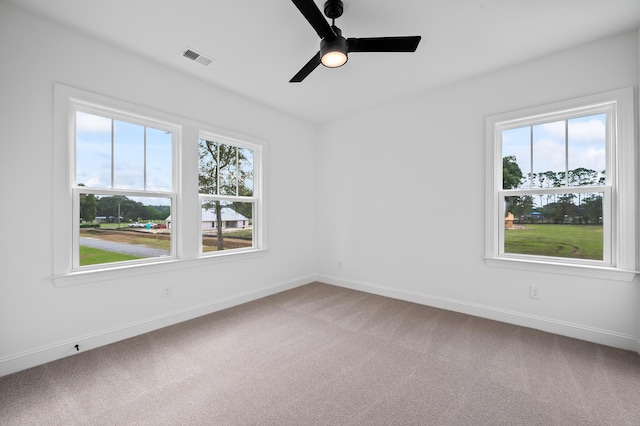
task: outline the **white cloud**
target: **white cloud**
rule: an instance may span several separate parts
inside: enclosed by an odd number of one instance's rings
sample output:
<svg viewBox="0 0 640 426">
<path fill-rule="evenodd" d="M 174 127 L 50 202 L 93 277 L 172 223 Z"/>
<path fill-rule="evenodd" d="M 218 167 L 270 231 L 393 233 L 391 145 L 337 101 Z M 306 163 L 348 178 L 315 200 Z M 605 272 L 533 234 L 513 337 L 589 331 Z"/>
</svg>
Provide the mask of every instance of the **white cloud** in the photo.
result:
<svg viewBox="0 0 640 426">
<path fill-rule="evenodd" d="M 565 120 L 559 121 L 541 124 L 542 125 L 536 126 L 540 129 L 547 135 L 552 138 L 564 139 L 565 133 Z"/>
<path fill-rule="evenodd" d="M 604 122 L 604 118 L 588 118 L 571 119 L 568 123 L 568 132 L 570 144 L 571 143 L 600 142 L 604 144 L 606 132 L 606 127 Z M 564 139 L 565 135 L 565 121 L 559 121 L 557 122 L 546 123 L 539 126 L 549 137 Z"/>
<path fill-rule="evenodd" d="M 563 171 L 565 168 L 565 150 L 564 143 L 561 143 L 557 140 L 546 138 L 538 139 L 534 142 L 533 162 L 533 167 L 535 172 L 537 173 L 549 171 Z"/>
<path fill-rule="evenodd" d="M 606 132 L 606 128 L 604 122 L 600 120 L 592 119 L 588 121 L 569 121 L 569 139 L 570 143 L 600 142 L 604 147 Z"/>
<path fill-rule="evenodd" d="M 76 131 L 80 133 L 111 133 L 111 119 L 90 114 L 78 111 L 76 115 Z"/>
<path fill-rule="evenodd" d="M 606 156 L 604 148 L 587 147 L 589 148 L 577 150 L 570 152 L 569 161 L 569 169 L 573 169 L 582 167 L 600 172 L 606 168 L 605 160 Z"/>
</svg>

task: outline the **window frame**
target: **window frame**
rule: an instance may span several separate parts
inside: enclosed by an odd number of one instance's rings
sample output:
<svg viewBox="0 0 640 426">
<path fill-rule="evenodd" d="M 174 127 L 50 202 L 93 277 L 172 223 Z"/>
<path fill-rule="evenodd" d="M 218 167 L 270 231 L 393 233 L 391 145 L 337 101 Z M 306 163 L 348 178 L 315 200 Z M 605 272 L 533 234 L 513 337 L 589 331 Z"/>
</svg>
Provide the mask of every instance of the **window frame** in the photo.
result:
<svg viewBox="0 0 640 426">
<path fill-rule="evenodd" d="M 209 265 L 241 258 L 248 259 L 265 255 L 268 251 L 266 244 L 266 206 L 262 175 L 266 170 L 265 157 L 267 141 L 205 123 L 58 83 L 54 83 L 53 152 L 53 177 L 51 181 L 53 200 L 51 223 L 53 237 L 51 278 L 54 286 L 60 287 L 121 279 L 131 277 Z M 97 107 L 94 111 L 109 110 L 120 119 L 138 124 L 132 117 L 151 127 L 170 125 L 175 129 L 172 151 L 172 204 L 171 208 L 172 224 L 172 256 L 102 264 L 97 267 L 74 268 L 74 240 L 78 233 L 75 218 L 79 218 L 79 206 L 74 206 L 74 197 L 80 192 L 111 193 L 113 189 L 85 187 L 76 188 L 74 140 L 75 136 L 75 121 L 74 105 L 79 103 L 88 108 Z M 234 140 L 243 141 L 260 148 L 261 159 L 255 171 L 259 183 L 260 199 L 260 240 L 251 250 L 235 251 L 216 256 L 200 256 L 199 222 L 202 210 L 195 205 L 199 202 L 198 187 L 198 136 L 202 131 Z M 160 191 L 145 191 L 125 190 L 133 195 L 160 195 L 167 198 L 167 193 Z"/>
<path fill-rule="evenodd" d="M 172 123 L 106 106 L 73 97 L 69 99 L 69 141 L 71 158 L 69 166 L 72 179 L 71 183 L 72 193 L 72 215 L 74 224 L 80 224 L 80 214 L 79 197 L 80 193 L 99 195 L 105 194 L 132 197 L 148 197 L 167 198 L 171 200 L 171 215 L 174 216 L 174 210 L 177 204 L 177 189 L 179 184 L 176 160 L 177 156 L 181 130 L 180 126 Z M 110 119 L 170 132 L 172 133 L 171 191 L 128 189 L 109 187 L 96 187 L 78 186 L 76 179 L 76 143 L 76 116 L 76 112 L 83 112 Z M 175 234 L 179 233 L 179 227 L 176 232 L 172 229 L 170 252 L 168 256 L 147 258 L 143 259 L 83 266 L 79 265 L 79 238 L 80 230 L 78 226 L 73 226 L 72 245 L 72 265 L 71 272 L 77 272 L 87 270 L 103 270 L 119 265 L 129 265 L 158 262 L 177 258 L 177 248 Z M 112 174 L 111 179 L 112 184 L 114 178 Z"/>
<path fill-rule="evenodd" d="M 263 162 L 263 149 L 262 145 L 251 141 L 231 137 L 221 134 L 209 131 L 199 131 L 198 144 L 203 139 L 239 148 L 251 150 L 253 154 L 253 196 L 209 194 L 198 193 L 198 203 L 200 214 L 200 225 L 202 222 L 202 203 L 204 200 L 249 202 L 253 204 L 252 228 L 252 247 L 210 252 L 204 252 L 202 242 L 202 226 L 200 226 L 199 235 L 199 256 L 203 258 L 216 257 L 223 256 L 229 254 L 248 252 L 261 249 L 264 245 L 264 238 L 263 225 L 264 215 L 263 211 L 262 172 L 261 166 Z"/>
<path fill-rule="evenodd" d="M 486 118 L 486 174 L 485 263 L 489 266 L 611 279 L 623 281 L 632 281 L 636 273 L 636 154 L 635 149 L 633 88 L 625 88 L 607 92 L 530 108 L 490 116 Z M 568 186 L 550 189 L 533 187 L 505 190 L 502 181 L 502 132 L 509 129 L 534 125 L 557 120 L 564 120 L 606 111 L 607 120 L 606 169 L 606 185 L 582 186 Z M 605 192 L 603 208 L 604 254 L 602 262 L 567 258 L 551 257 L 504 253 L 504 196 L 549 193 Z"/>
</svg>

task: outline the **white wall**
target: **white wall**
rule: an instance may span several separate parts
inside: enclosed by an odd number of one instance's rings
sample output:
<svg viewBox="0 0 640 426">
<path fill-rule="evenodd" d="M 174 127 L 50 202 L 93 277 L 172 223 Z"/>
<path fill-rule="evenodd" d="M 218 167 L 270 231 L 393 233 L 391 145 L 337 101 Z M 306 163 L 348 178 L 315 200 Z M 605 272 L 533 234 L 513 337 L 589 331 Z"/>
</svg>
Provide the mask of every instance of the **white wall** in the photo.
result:
<svg viewBox="0 0 640 426">
<path fill-rule="evenodd" d="M 315 127 L 113 47 L 0 3 L 0 195 L 0 375 L 71 354 L 76 343 L 84 350 L 154 328 L 312 281 L 315 277 L 315 155 L 317 131 Z M 53 87 L 56 82 L 196 120 L 267 141 L 267 186 L 269 250 L 266 255 L 164 274 L 151 274 L 123 280 L 57 288 L 52 285 L 52 205 L 56 194 L 51 193 L 53 145 Z M 161 288 L 164 283 L 173 283 L 173 297 L 163 299 Z"/>
<path fill-rule="evenodd" d="M 639 89 L 636 93 L 637 106 L 636 113 L 638 118 L 636 124 L 636 129 L 637 140 L 640 141 L 640 29 L 638 30 L 637 53 L 637 58 L 638 84 Z M 637 313 L 639 335 L 640 333 L 640 288 L 638 291 L 638 308 L 636 309 Z M 640 253 L 640 230 L 638 230 L 639 235 L 636 239 L 637 244 L 636 249 L 636 253 Z M 637 199 L 637 211 L 640 212 L 640 199 Z M 638 352 L 640 352 L 640 335 L 638 339 L 639 343 Z M 638 261 L 637 269 L 640 270 L 640 261 Z M 640 159 L 637 159 L 638 163 L 640 164 Z M 638 178 L 640 181 L 640 172 Z"/>
<path fill-rule="evenodd" d="M 319 143 L 319 245 L 319 280 L 331 283 L 532 327 L 638 351 L 639 321 L 638 278 L 632 283 L 493 268 L 484 264 L 485 142 L 485 116 L 630 86 L 638 87 L 638 33 L 631 32 L 426 93 L 422 93 L 329 123 L 321 127 Z M 541 288 L 541 300 L 529 299 L 529 287 L 532 283 Z"/>
<path fill-rule="evenodd" d="M 595 43 L 346 117 L 317 128 L 118 49 L 0 3 L 0 247 L 0 375 L 74 353 L 72 345 L 79 343 L 83 350 L 310 281 L 318 271 L 323 281 L 556 332 L 637 351 L 640 332 L 638 279 L 629 283 L 490 268 L 484 264 L 484 119 L 488 115 L 627 86 L 639 86 L 640 36 L 630 33 Z M 55 195 L 50 192 L 52 173 L 53 82 L 60 83 L 197 120 L 268 141 L 268 184 L 269 251 L 266 256 L 126 280 L 56 288 L 52 284 L 52 231 L 51 209 Z M 541 288 L 542 300 L 528 299 L 528 288 L 533 282 Z M 173 283 L 173 297 L 163 299 L 160 288 L 166 282 Z"/>
</svg>

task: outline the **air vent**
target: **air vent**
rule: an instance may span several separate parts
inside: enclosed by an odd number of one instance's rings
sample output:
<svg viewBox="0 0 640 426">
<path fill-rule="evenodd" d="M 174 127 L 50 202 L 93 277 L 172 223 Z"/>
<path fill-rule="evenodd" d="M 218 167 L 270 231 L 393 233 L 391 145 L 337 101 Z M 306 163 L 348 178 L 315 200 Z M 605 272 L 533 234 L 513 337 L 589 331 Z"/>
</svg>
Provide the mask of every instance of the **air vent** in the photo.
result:
<svg viewBox="0 0 640 426">
<path fill-rule="evenodd" d="M 214 60 L 201 54 L 191 49 L 187 48 L 183 53 L 183 56 L 191 60 L 206 66 L 210 65 L 213 61 Z"/>
<path fill-rule="evenodd" d="M 201 55 L 194 51 L 189 49 L 187 49 L 183 52 L 183 56 L 194 61 L 200 57 Z"/>
</svg>

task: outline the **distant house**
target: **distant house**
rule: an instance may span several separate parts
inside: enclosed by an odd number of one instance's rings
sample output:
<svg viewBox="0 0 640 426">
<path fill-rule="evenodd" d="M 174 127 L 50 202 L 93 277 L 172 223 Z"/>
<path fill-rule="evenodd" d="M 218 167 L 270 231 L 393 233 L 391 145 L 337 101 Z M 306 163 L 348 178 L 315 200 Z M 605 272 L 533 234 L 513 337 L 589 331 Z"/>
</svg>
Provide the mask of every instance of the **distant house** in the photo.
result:
<svg viewBox="0 0 640 426">
<path fill-rule="evenodd" d="M 95 222 L 98 223 L 116 223 L 119 219 L 115 216 L 96 216 L 95 218 Z M 125 218 L 121 217 L 120 218 L 120 222 L 123 222 Z"/>
<path fill-rule="evenodd" d="M 241 214 L 228 207 L 224 207 L 221 209 L 222 223 L 222 229 L 235 228 L 247 228 L 249 225 L 249 219 Z M 202 209 L 201 215 L 202 221 L 202 230 L 215 230 L 217 227 L 217 221 L 215 209 Z M 171 227 L 171 215 L 165 221 L 169 230 Z"/>
</svg>

